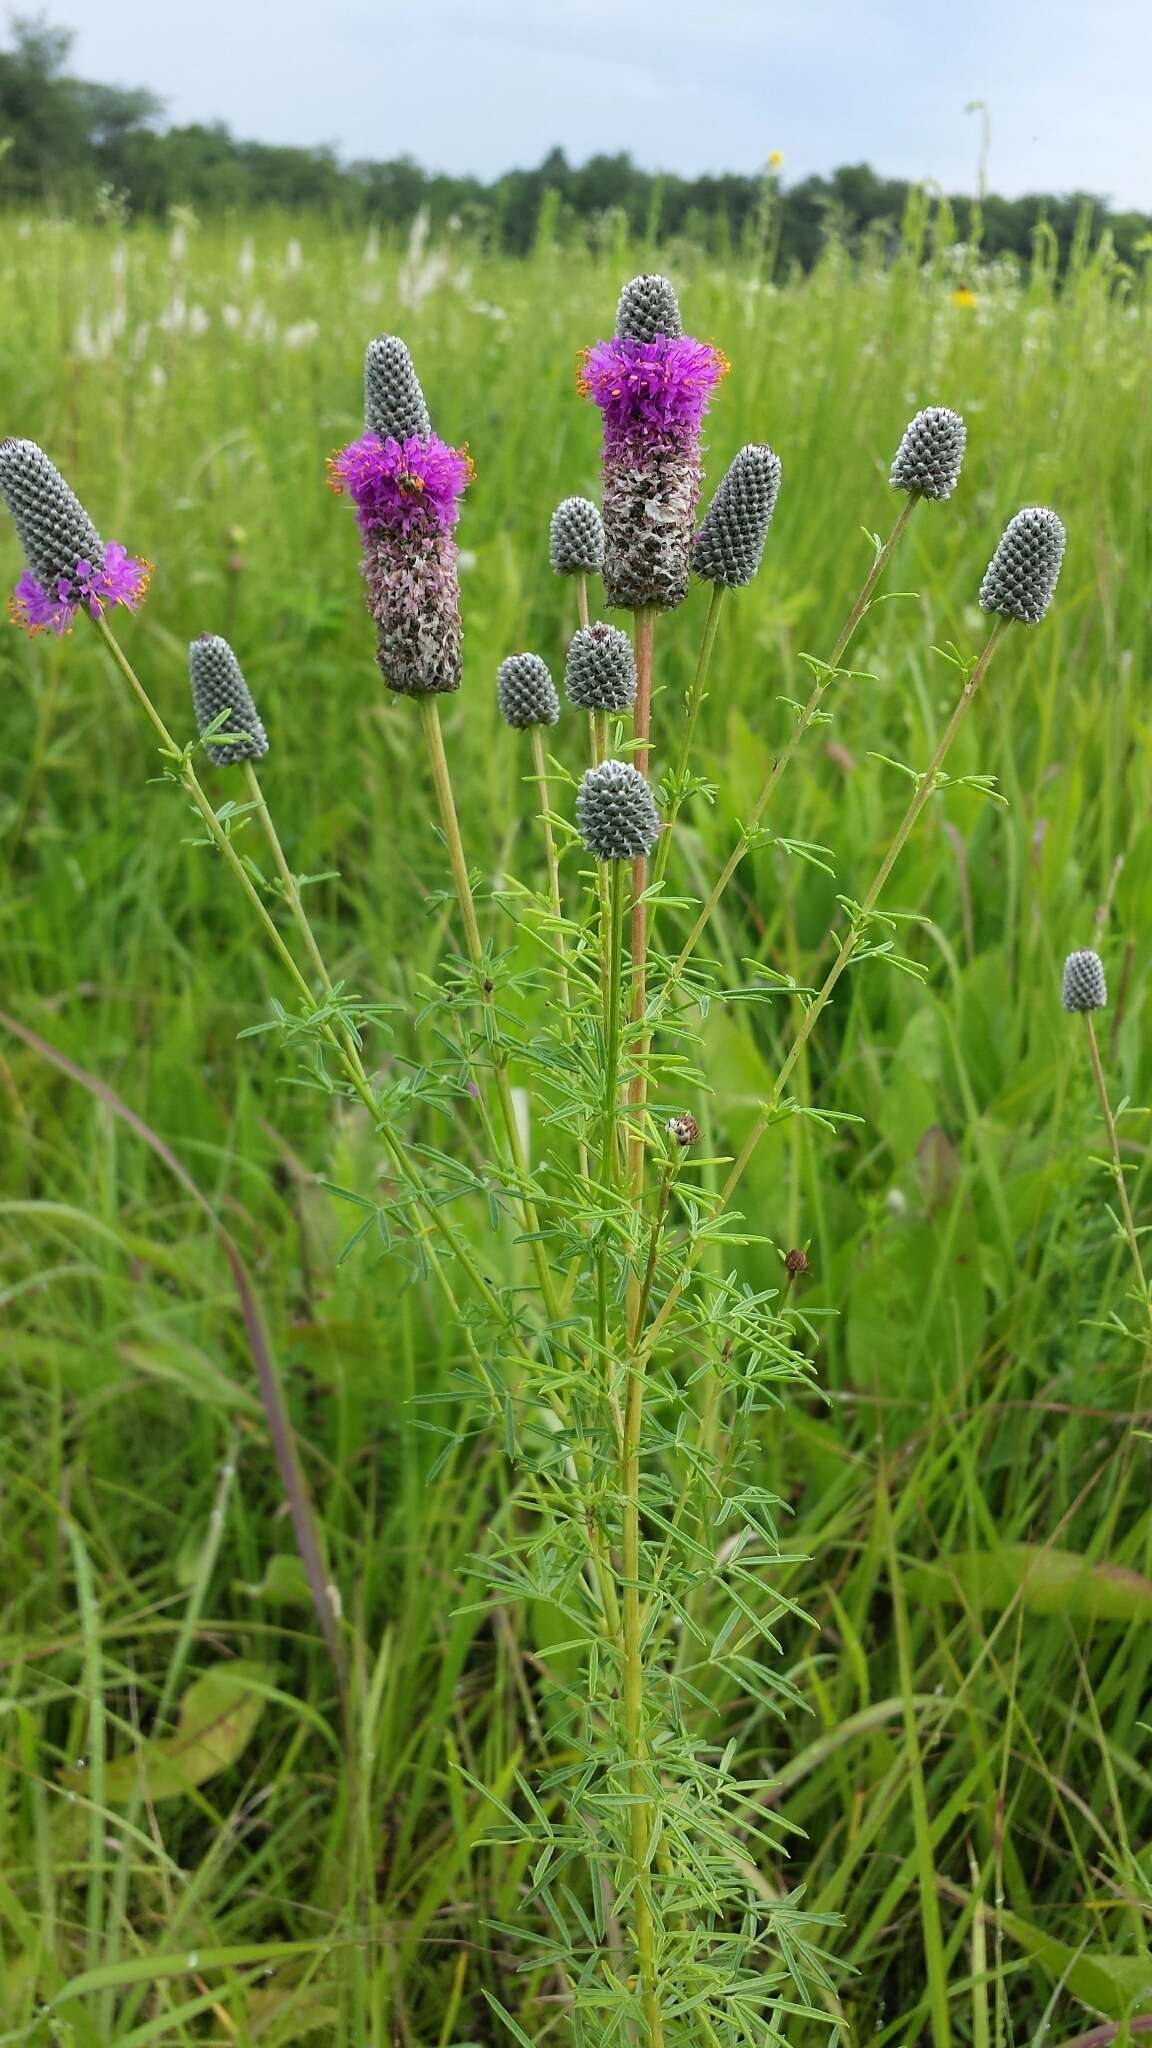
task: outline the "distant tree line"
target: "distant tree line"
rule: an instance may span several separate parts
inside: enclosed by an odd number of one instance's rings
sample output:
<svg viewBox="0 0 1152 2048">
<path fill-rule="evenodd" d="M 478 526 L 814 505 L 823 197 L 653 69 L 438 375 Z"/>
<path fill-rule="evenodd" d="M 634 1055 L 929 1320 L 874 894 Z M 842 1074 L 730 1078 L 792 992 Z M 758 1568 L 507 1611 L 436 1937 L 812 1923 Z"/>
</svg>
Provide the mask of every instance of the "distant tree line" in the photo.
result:
<svg viewBox="0 0 1152 2048">
<path fill-rule="evenodd" d="M 345 162 L 326 148 L 287 147 L 236 140 L 223 124 L 165 127 L 162 103 L 148 90 L 113 87 L 77 79 L 68 70 L 74 35 L 42 18 L 16 17 L 0 61 L 0 204 L 45 203 L 112 216 L 163 216 L 177 203 L 207 213 L 268 207 L 320 211 L 337 220 L 404 228 L 424 209 L 433 227 L 455 222 L 511 253 L 527 252 L 544 225 L 550 234 L 596 233 L 615 217 L 656 241 L 684 237 L 716 250 L 760 239 L 780 265 L 810 267 L 833 231 L 852 244 L 869 235 L 882 245 L 898 236 L 914 191 L 905 181 L 881 178 L 865 165 L 850 166 L 782 188 L 771 171 L 760 177 L 726 174 L 690 178 L 644 172 L 624 153 L 597 156 L 577 167 L 557 148 L 535 169 L 511 171 L 489 182 L 425 171 L 411 159 Z M 1090 221 L 1093 238 L 1108 235 L 1119 260 L 1134 265 L 1152 249 L 1152 218 L 1140 212 L 1115 213 L 1087 193 L 944 201 L 958 239 L 978 240 L 985 257 L 1007 252 L 1027 260 L 1038 228 L 1065 262 Z"/>
</svg>

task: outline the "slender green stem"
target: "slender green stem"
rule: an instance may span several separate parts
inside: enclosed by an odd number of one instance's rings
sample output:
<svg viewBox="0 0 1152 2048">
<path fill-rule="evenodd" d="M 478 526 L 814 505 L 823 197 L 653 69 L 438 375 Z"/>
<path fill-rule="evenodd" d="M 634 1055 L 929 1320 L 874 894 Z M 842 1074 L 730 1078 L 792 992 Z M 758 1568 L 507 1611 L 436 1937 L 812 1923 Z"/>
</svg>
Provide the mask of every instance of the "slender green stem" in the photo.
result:
<svg viewBox="0 0 1152 2048">
<path fill-rule="evenodd" d="M 550 909 L 556 923 L 555 944 L 558 966 L 558 976 L 564 1010 L 571 1016 L 571 999 L 566 942 L 562 927 L 563 913 L 559 876 L 559 866 L 551 820 L 549 787 L 541 726 L 533 725 L 530 730 L 534 777 L 544 840 Z"/>
<path fill-rule="evenodd" d="M 681 728 L 680 742 L 670 780 L 672 798 L 653 866 L 653 880 L 659 884 L 666 873 L 676 822 L 685 802 L 685 785 L 698 718 L 727 589 L 723 584 L 712 585 L 711 597 L 693 679 Z"/>
<path fill-rule="evenodd" d="M 1101 1059 L 1093 1012 L 1087 1011 L 1085 1018 L 1092 1070 L 1107 1134 L 1113 1175 L 1122 1216 L 1124 1230 L 1137 1279 L 1138 1290 L 1143 1303 L 1152 1335 L 1152 1294 L 1142 1258 L 1137 1230 L 1129 1198 L 1114 1115 L 1111 1106 Z"/>
<path fill-rule="evenodd" d="M 492 1026 L 491 1063 L 513 1172 L 519 1183 L 519 1205 L 546 1311 L 554 1323 L 559 1315 L 559 1302 L 546 1248 L 541 1239 L 538 1214 L 529 1187 L 529 1177 L 508 1072 L 506 1056 L 500 1043 L 495 1013 L 495 990 L 485 968 L 484 956 L 441 727 L 437 696 L 428 692 L 418 699 L 439 811 L 447 845 L 470 961 L 480 980 L 483 1003 L 490 1014 Z"/>
<path fill-rule="evenodd" d="M 600 766 L 607 757 L 607 712 L 601 711 L 588 713 L 591 762 L 593 767 Z M 607 874 L 605 864 L 596 862 L 596 882 L 600 928 L 603 933 L 608 929 L 610 911 Z M 607 960 L 602 946 L 601 951 L 601 989 L 604 1024 L 607 1030 Z"/>
<path fill-rule="evenodd" d="M 253 763 L 249 759 L 244 770 L 250 797 L 257 816 L 268 840 L 286 902 L 301 933 L 305 946 L 322 987 L 330 995 L 334 986 L 302 901 L 296 879 L 287 860 Z"/>
<path fill-rule="evenodd" d="M 638 771 L 647 776 L 649 769 L 653 672 L 653 650 L 655 607 L 638 607 L 634 614 L 634 645 L 636 676 L 636 694 L 633 709 L 633 727 L 635 744 L 631 758 Z"/>
<path fill-rule="evenodd" d="M 328 997 L 333 994 L 334 984 L 301 897 L 297 880 L 288 862 L 253 764 L 250 760 L 245 765 L 245 775 L 253 805 L 268 840 L 284 896 L 321 985 Z M 355 1031 L 345 1019 L 339 1017 L 336 1027 L 342 1043 L 346 1063 L 363 1101 L 370 1084 Z"/>
<path fill-rule="evenodd" d="M 577 573 L 576 582 L 576 593 L 579 624 L 583 628 L 589 625 L 589 611 L 588 578 L 586 573 L 582 571 Z"/>
<path fill-rule="evenodd" d="M 628 1775 L 630 1855 L 633 1884 L 631 1907 L 643 2005 L 651 2048 L 663 2042 L 663 2033 L 659 1994 L 656 1981 L 653 1913 L 648 1848 L 652 1831 L 643 1689 L 644 1684 L 639 1499 L 644 1385 L 647 1353 L 640 1349 L 630 1357 L 621 1466 L 622 1530 L 623 1733 Z"/>
<path fill-rule="evenodd" d="M 630 1362 L 620 1453 L 622 1533 L 621 1608 L 623 1662 L 621 1684 L 622 1732 L 629 1796 L 629 1852 L 632 1880 L 630 1907 L 643 2006 L 651 2048 L 661 2048 L 663 2031 L 655 1973 L 655 1952 L 650 1873 L 646 1852 L 651 1832 L 651 1811 L 647 1798 L 643 1703 L 643 1669 L 640 1591 L 639 1478 L 643 1392 L 643 1360 Z M 625 874 L 623 863 L 609 863 L 610 916 L 602 931 L 608 999 L 601 1124 L 601 1179 L 606 1188 L 618 1185 L 616 1130 L 621 1056 Z M 597 1254 L 597 1298 L 603 1362 L 608 1371 L 608 1256 L 606 1250 Z"/>
<path fill-rule="evenodd" d="M 656 853 L 653 880 L 660 883 L 666 872 L 674 827 L 684 800 L 683 793 L 695 730 L 726 590 L 722 585 L 714 585 L 685 716 L 679 749 L 672 775 L 673 802 Z M 651 1241 L 649 1268 L 638 1298 L 634 1286 L 630 1293 L 630 1327 L 635 1344 L 646 1314 L 663 1216 L 662 1209 Z M 650 1029 L 639 1036 L 636 1051 L 638 1077 L 637 1108 L 642 1112 L 647 1082 L 648 1061 L 653 1037 Z M 642 1200 L 644 1155 L 642 1126 L 634 1156 L 637 1200 Z M 653 946 L 659 903 L 654 904 L 646 937 L 646 949 Z M 666 1176 L 662 1196 L 665 1207 L 670 1184 Z M 644 1015 L 642 1001 L 639 1016 Z"/>
<path fill-rule="evenodd" d="M 630 1327 L 630 1341 L 633 1346 L 638 1344 L 650 1298 L 662 1236 L 667 1217 L 672 1189 L 680 1157 L 679 1150 L 674 1150 L 667 1156 L 657 1195 L 656 1204 L 650 1229 L 648 1255 L 634 1314 Z"/>
<path fill-rule="evenodd" d="M 772 1089 L 721 1189 L 715 1214 L 725 1210 L 760 1142 L 777 1115 L 787 1082 L 857 945 L 887 881 L 921 813 L 933 793 L 947 755 L 1005 631 L 1007 622 L 999 617 L 967 679 L 927 770 L 917 780 L 916 789 L 869 889 L 842 941 L 821 987 L 808 1006 Z M 643 1339 L 645 1351 L 650 1351 L 665 1326 L 701 1256 L 704 1242 L 699 1239 Z"/>
<path fill-rule="evenodd" d="M 643 2006 L 651 2048 L 661 2048 L 663 2033 L 660 1999 L 656 1979 L 653 1908 L 648 1853 L 652 1823 L 648 1789 L 643 1697 L 643 1664 L 640 1587 L 639 1492 L 640 1445 L 645 1361 L 640 1353 L 631 1362 L 625 1420 L 621 1480 L 623 1504 L 622 1577 L 623 1679 L 623 1733 L 628 1764 L 630 1856 L 633 1881 L 631 1908 Z"/>
<path fill-rule="evenodd" d="M 541 823 L 544 837 L 550 907 L 555 924 L 555 949 L 557 957 L 557 972 L 564 1015 L 563 1025 L 566 1041 L 572 1044 L 574 1036 L 571 989 L 566 941 L 563 928 L 563 908 L 560 887 L 559 864 L 551 821 L 549 786 L 541 726 L 533 725 L 530 730 L 533 765 Z M 588 1155 L 586 1145 L 581 1141 L 578 1147 L 579 1168 L 583 1179 L 588 1178 Z"/>
<path fill-rule="evenodd" d="M 440 721 L 437 696 L 426 692 L 418 700 L 421 722 L 426 742 L 437 801 L 448 850 L 459 908 L 464 927 L 467 953 L 474 967 L 482 965 L 482 945 Z M 485 1001 L 491 1003 L 492 991 L 485 990 Z"/>
<path fill-rule="evenodd" d="M 640 1479 L 644 1383 L 647 1354 L 629 1343 L 620 1476 L 622 1526 L 621 1609 L 623 1643 L 622 1726 L 629 1792 L 629 1835 L 632 1884 L 631 1907 L 642 2004 L 650 2048 L 662 2048 L 663 2028 L 656 1974 L 654 1924 L 648 1847 L 652 1832 L 644 1711 L 644 1676 L 640 1573 Z M 634 707 L 635 765 L 646 777 L 649 771 L 655 610 L 646 606 L 635 613 L 636 698 Z M 646 1012 L 647 929 L 647 860 L 641 856 L 632 865 L 633 900 L 630 935 L 632 978 L 631 1018 L 640 1025 Z M 626 1139 L 626 1183 L 638 1223 L 642 1213 L 645 1162 L 644 1111 L 647 1090 L 645 1058 L 640 1057 L 627 1092 L 633 1119 Z M 641 1331 L 641 1283 L 631 1267 L 626 1290 L 625 1322 L 628 1334 Z"/>
<path fill-rule="evenodd" d="M 877 585 L 919 501 L 919 494 L 910 493 L 886 542 L 875 555 L 867 575 L 828 659 L 828 672 L 817 681 L 781 753 L 776 758 L 741 835 L 720 872 L 678 956 L 669 979 L 673 983 L 679 980 L 700 938 L 712 918 L 735 873 L 789 763 L 818 714 L 836 678 L 838 666 L 868 608 Z"/>
<path fill-rule="evenodd" d="M 602 944 L 604 951 L 604 976 L 607 993 L 604 1081 L 601 1116 L 601 1180 L 605 1187 L 614 1186 L 616 1178 L 616 1121 L 622 1033 L 622 946 L 625 891 L 621 862 L 613 861 L 600 864 L 607 871 L 608 919 L 602 927 Z"/>
<path fill-rule="evenodd" d="M 605 990 L 605 1049 L 601 1105 L 599 1175 L 602 1188 L 615 1190 L 618 1180 L 617 1120 L 622 1031 L 622 973 L 625 876 L 621 862 L 600 863 L 602 881 L 600 935 L 603 986 Z M 598 1359 L 618 1444 L 623 1442 L 623 1421 L 613 1378 L 610 1332 L 610 1279 L 608 1246 L 602 1232 L 595 1257 L 596 1293 L 596 1323 Z"/>
<path fill-rule="evenodd" d="M 637 685 L 633 716 L 635 746 L 632 762 L 645 777 L 649 774 L 655 609 L 648 605 L 635 611 L 635 654 Z M 647 857 L 640 855 L 633 861 L 631 931 L 632 995 L 631 1013 L 633 1023 L 639 1025 L 644 1018 L 647 996 L 648 915 L 645 897 L 648 871 Z M 629 1181 L 636 1204 L 642 1202 L 645 1158 L 644 1111 L 647 1089 L 647 1067 L 645 1058 L 638 1059 L 629 1088 L 629 1102 L 633 1114 L 627 1141 Z"/>
</svg>

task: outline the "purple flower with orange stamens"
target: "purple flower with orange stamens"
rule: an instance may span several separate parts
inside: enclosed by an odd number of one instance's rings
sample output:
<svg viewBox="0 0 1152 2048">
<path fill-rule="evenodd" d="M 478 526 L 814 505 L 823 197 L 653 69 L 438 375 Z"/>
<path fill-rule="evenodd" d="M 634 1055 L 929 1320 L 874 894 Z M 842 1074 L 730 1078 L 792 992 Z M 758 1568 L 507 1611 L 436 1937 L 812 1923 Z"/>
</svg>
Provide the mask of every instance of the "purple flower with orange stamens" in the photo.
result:
<svg viewBox="0 0 1152 2048">
<path fill-rule="evenodd" d="M 467 452 L 448 446 L 435 435 L 380 439 L 368 432 L 331 459 L 330 470 L 335 489 L 346 490 L 353 500 L 362 534 L 366 535 L 382 526 L 401 532 L 448 530 L 459 521 L 461 495 L 473 476 L 473 466 Z"/>
<path fill-rule="evenodd" d="M 583 354 L 578 387 L 598 404 L 604 421 L 603 453 L 605 554 L 604 581 L 609 603 L 630 608 L 650 605 L 669 610 L 683 602 L 689 583 L 692 539 L 701 486 L 700 431 L 714 388 L 728 366 L 722 354 L 709 344 L 674 331 L 643 339 L 618 331 L 613 340 L 597 342 Z"/>
<path fill-rule="evenodd" d="M 458 553 L 453 535 L 463 493 L 474 473 L 468 451 L 451 447 L 432 432 L 383 437 L 372 429 L 328 460 L 332 488 L 351 497 L 363 543 L 362 572 L 366 580 L 368 609 L 377 627 L 377 661 L 389 689 L 404 695 L 451 692 L 459 687 L 461 635 L 458 589 Z"/>
<path fill-rule="evenodd" d="M 0 491 L 14 521 L 28 564 L 19 578 L 9 606 L 11 619 L 33 636 L 48 629 L 60 636 L 70 631 L 79 610 L 96 619 L 117 603 L 135 611 L 144 597 L 152 565 L 130 556 L 119 542 L 104 543 L 82 505 L 43 451 L 33 441 L 11 438 L 0 443 Z"/>
<path fill-rule="evenodd" d="M 581 390 L 594 398 L 604 417 L 606 454 L 631 452 L 635 447 L 672 440 L 682 446 L 697 436 L 713 390 L 727 366 L 716 348 L 688 336 L 671 337 L 659 336 L 648 342 L 619 338 L 595 343 L 584 355 L 579 381 Z"/>
</svg>

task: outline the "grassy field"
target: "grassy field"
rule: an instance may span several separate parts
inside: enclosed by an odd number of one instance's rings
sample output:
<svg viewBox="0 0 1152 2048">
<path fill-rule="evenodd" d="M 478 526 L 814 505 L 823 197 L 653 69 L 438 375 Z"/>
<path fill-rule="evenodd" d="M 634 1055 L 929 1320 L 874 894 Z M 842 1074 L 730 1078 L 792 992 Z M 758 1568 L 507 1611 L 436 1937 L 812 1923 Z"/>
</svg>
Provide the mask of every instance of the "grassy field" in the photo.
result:
<svg viewBox="0 0 1152 2048">
<path fill-rule="evenodd" d="M 995 776 L 1005 806 L 967 787 L 936 798 L 886 900 L 926 920 L 900 932 L 922 984 L 865 961 L 844 980 L 799 1076 L 806 1097 L 860 1119 L 831 1134 L 798 1117 L 760 1148 L 741 1205 L 776 1247 L 808 1246 L 802 1297 L 820 1389 L 760 1417 L 762 1478 L 789 1506 L 765 1599 L 786 1594 L 778 1655 L 804 1710 L 726 1697 L 700 1743 L 729 1740 L 792 1828 L 757 1881 L 827 1916 L 828 2008 L 853 2040 L 898 2044 L 1124 2041 L 1152 2006 L 1152 1550 L 1144 1369 L 1081 1027 L 1058 1004 L 1063 954 L 1097 945 L 1111 978 L 1103 1042 L 1114 1101 L 1151 1095 L 1152 731 L 1148 710 L 1152 306 L 1143 284 L 1083 250 L 1066 287 L 969 265 L 960 299 L 950 258 L 908 240 L 885 268 L 831 251 L 812 277 L 776 287 L 740 262 L 666 251 L 690 326 L 732 359 L 707 427 L 711 478 L 745 440 L 773 444 L 785 475 L 763 572 L 724 612 L 697 757 L 718 801 L 691 807 L 676 885 L 705 889 L 810 683 L 800 655 L 825 656 L 897 507 L 886 472 L 908 416 L 934 402 L 965 414 L 970 449 L 955 500 L 918 510 L 836 695 L 782 783 L 778 831 L 834 849 L 835 876 L 773 850 L 748 858 L 712 935 L 729 988 L 769 968 L 812 982 L 841 893 L 862 894 L 907 797 L 892 759 L 925 765 L 956 691 L 939 646 L 979 647 L 978 581 L 1006 518 L 1022 503 L 1056 506 L 1070 536 L 1058 601 L 1043 628 L 1014 631 L 957 745 L 954 772 Z M 478 1564 L 513 1483 L 499 1431 L 480 1430 L 436 1477 L 460 1335 L 374 1239 L 336 1263 L 357 1218 L 320 1183 L 370 1191 L 380 1171 L 359 1114 L 299 1085 L 273 1037 L 236 1038 L 282 994 L 92 632 L 62 641 L 0 639 L 0 1007 L 126 1104 L 176 1154 L 247 1259 L 275 1340 L 342 1604 L 353 1703 L 346 1717 L 306 1598 L 227 1261 L 205 1211 L 108 1099 L 1 1029 L 0 2043 L 484 2043 L 504 2036 L 486 1990 L 534 2042 L 566 2038 L 563 1997 L 517 1942 L 525 1857 L 486 1840 L 519 1767 L 548 1761 L 532 1613 L 484 1606 Z M 470 851 L 486 880 L 539 869 L 525 758 L 495 716 L 496 663 L 527 646 L 561 666 L 574 597 L 547 567 L 547 518 L 559 496 L 598 493 L 598 419 L 573 388 L 577 348 L 610 329 L 618 286 L 647 252 L 542 247 L 522 266 L 449 246 L 394 252 L 289 222 L 127 233 L 7 220 L 0 227 L 0 427 L 41 441 L 109 534 L 157 564 L 151 597 L 123 638 L 177 736 L 191 738 L 184 643 L 207 629 L 236 645 L 272 737 L 263 783 L 337 972 L 399 1012 L 400 1045 L 420 1054 L 420 984 L 451 943 L 443 856 L 409 707 L 381 690 L 359 593 L 354 524 L 325 488 L 324 456 L 358 430 L 362 348 L 382 329 L 409 340 L 440 431 L 476 459 L 462 525 L 465 686 L 445 712 Z M 739 1146 L 775 1073 L 779 1012 L 730 1000 L 706 1020 L 716 1148 Z M 213 1721 L 203 1777 L 132 1800 L 134 1748 L 184 1704 L 185 1749 Z M 701 591 L 657 630 L 657 750 L 672 739 L 705 617 Z M 1146 1121 L 1121 1120 L 1138 1220 L 1150 1203 Z M 761 1247 L 734 1255 L 745 1279 L 777 1285 L 778 1261 Z M 235 1657 L 260 1675 L 237 1697 L 220 1670 Z M 561 725 L 554 750 L 577 770 L 581 736 Z M 814 2022 L 780 2023 L 797 2048 L 823 2037 Z M 19 553 L 4 523 L 0 567 L 14 581 Z"/>
</svg>

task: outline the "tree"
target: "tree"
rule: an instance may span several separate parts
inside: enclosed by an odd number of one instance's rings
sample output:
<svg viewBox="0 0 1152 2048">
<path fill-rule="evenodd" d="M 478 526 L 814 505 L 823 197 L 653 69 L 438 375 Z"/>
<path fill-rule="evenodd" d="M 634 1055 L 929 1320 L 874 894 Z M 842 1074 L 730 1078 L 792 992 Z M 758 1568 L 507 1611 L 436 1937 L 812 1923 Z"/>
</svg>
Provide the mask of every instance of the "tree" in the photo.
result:
<svg viewBox="0 0 1152 2048">
<path fill-rule="evenodd" d="M 5 167 L 9 181 L 30 192 L 49 192 L 59 175 L 83 164 L 86 148 L 84 128 L 63 73 L 74 39 L 72 32 L 51 27 L 43 17 L 15 17 L 12 23 L 12 48 L 0 52 L 0 131 L 10 142 Z"/>
</svg>

